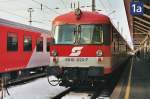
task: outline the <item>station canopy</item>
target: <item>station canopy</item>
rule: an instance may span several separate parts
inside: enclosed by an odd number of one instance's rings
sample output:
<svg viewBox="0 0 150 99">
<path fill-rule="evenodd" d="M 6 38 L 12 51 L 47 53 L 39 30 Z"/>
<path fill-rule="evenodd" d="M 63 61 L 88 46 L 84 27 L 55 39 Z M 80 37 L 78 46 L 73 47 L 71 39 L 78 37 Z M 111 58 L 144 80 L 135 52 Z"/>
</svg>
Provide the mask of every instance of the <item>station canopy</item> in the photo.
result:
<svg viewBox="0 0 150 99">
<path fill-rule="evenodd" d="M 101 4 L 100 7 L 101 5 L 100 9 L 102 9 L 105 14 L 110 17 L 111 22 L 114 26 L 118 32 L 127 43 L 131 50 L 134 50 L 133 42 L 133 38 L 132 38 L 128 23 L 128 21 L 125 7 L 124 2 L 124 0 L 118 0 L 117 3 L 118 4 L 116 7 L 116 2 L 113 1 L 115 0 L 105 0 L 107 1 L 103 0 L 105 1 L 101 1 L 102 6 Z"/>
</svg>

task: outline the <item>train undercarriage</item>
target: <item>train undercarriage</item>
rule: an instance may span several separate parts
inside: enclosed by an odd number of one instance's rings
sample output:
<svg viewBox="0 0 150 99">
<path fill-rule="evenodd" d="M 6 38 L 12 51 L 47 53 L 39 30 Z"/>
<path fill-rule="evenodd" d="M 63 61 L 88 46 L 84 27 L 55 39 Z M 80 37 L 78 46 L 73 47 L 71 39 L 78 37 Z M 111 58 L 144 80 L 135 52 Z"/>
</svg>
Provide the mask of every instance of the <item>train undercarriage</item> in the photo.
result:
<svg viewBox="0 0 150 99">
<path fill-rule="evenodd" d="M 113 85 L 112 81 L 113 83 L 113 78 L 115 78 L 118 74 L 116 73 L 119 73 L 119 70 L 116 70 L 115 73 L 105 74 L 104 73 L 104 68 L 102 67 L 92 67 L 88 68 L 87 66 L 87 68 L 79 67 L 65 67 L 61 68 L 57 67 L 51 67 L 49 71 L 49 75 L 53 75 L 57 77 L 58 78 L 58 82 L 60 86 L 71 87 L 94 87 L 98 85 L 96 84 L 107 83 L 111 82 Z"/>
<path fill-rule="evenodd" d="M 46 72 L 47 68 L 46 66 L 41 66 L 43 67 L 34 68 L 30 68 L 14 71 L 2 73 L 0 73 L 0 77 L 1 81 L 4 79 L 6 83 L 6 85 L 12 83 L 12 82 L 21 81 L 21 79 L 31 78 L 29 77 L 32 76 L 33 76 L 37 74 L 42 74 L 43 73 L 44 75 L 44 72 L 46 76 Z"/>
</svg>

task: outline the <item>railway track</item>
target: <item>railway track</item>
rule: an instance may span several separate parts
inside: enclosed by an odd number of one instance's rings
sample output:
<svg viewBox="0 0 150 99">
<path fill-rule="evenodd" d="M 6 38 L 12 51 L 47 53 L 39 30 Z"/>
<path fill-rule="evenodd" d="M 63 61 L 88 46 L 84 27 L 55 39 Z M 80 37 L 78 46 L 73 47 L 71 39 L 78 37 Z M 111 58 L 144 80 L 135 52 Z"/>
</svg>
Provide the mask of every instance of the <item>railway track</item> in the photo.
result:
<svg viewBox="0 0 150 99">
<path fill-rule="evenodd" d="M 100 86 L 96 86 L 92 88 L 90 87 L 91 88 L 87 87 L 83 88 L 84 87 L 80 88 L 69 88 L 63 92 L 51 98 L 54 99 L 109 99 L 110 96 L 112 92 L 116 85 L 117 84 L 113 84 L 109 85 L 108 83 L 102 82 L 102 83 L 98 85 Z M 72 98 L 72 97 L 76 96 L 74 97 L 79 96 L 76 98 Z"/>
<path fill-rule="evenodd" d="M 104 99 L 105 97 L 109 97 L 109 93 L 111 93 L 106 89 L 102 87 L 99 88 L 98 88 L 91 90 L 85 89 L 87 90 L 83 89 L 85 90 L 81 89 L 83 90 L 79 90 L 72 88 L 70 88 L 59 94 L 54 97 L 51 98 L 54 99 L 71 99 L 71 98 L 75 99 L 75 97 L 78 99 Z"/>
<path fill-rule="evenodd" d="M 57 95 L 51 98 L 54 99 L 104 99 L 110 97 L 111 94 L 113 89 L 114 89 L 115 85 L 116 84 L 113 84 L 109 85 L 109 84 L 105 82 L 101 82 L 100 84 L 99 82 L 99 85 L 93 87 L 89 87 L 85 86 L 84 88 L 84 86 L 78 87 L 73 87 L 69 88 L 63 92 L 58 94 L 59 95 Z M 77 98 L 74 98 L 75 97 Z"/>
<path fill-rule="evenodd" d="M 21 85 L 32 81 L 36 79 L 42 77 L 44 77 L 48 74 L 44 72 L 42 73 L 43 72 L 39 73 L 36 73 L 28 75 L 29 76 L 20 77 L 14 80 L 6 80 L 6 78 L 1 78 L 0 81 L 0 86 L 1 84 L 0 91 L 0 95 L 1 93 L 0 98 L 0 99 L 4 99 L 6 92 L 10 97 L 10 94 L 8 90 L 8 87 L 17 85 Z"/>
<path fill-rule="evenodd" d="M 60 93 L 57 95 L 49 99 L 109 99 L 110 96 L 112 92 L 115 87 L 115 84 L 113 84 L 109 86 L 108 84 L 104 83 L 102 84 L 99 85 L 99 86 L 91 88 L 92 87 L 88 88 L 89 87 L 85 88 L 69 88 L 61 93 Z"/>
<path fill-rule="evenodd" d="M 45 77 L 46 75 L 46 73 L 38 73 L 30 75 L 29 75 L 25 77 L 21 77 L 14 80 L 8 80 L 8 82 L 5 78 L 4 80 L 3 82 L 2 79 L 1 77 L 0 81 L 0 85 L 2 85 L 2 81 L 4 84 L 3 83 L 3 87 L 7 87 L 7 88 L 11 86 L 22 84 L 25 84 L 26 83 L 34 80 L 41 77 Z M 0 86 L 0 91 L 2 89 Z"/>
<path fill-rule="evenodd" d="M 46 73 L 35 73 L 37 74 L 30 75 L 26 77 L 22 77 L 18 79 L 14 80 L 7 81 L 9 82 L 5 85 L 10 86 L 19 84 L 23 84 L 36 79 L 41 77 L 45 77 L 46 75 Z"/>
</svg>

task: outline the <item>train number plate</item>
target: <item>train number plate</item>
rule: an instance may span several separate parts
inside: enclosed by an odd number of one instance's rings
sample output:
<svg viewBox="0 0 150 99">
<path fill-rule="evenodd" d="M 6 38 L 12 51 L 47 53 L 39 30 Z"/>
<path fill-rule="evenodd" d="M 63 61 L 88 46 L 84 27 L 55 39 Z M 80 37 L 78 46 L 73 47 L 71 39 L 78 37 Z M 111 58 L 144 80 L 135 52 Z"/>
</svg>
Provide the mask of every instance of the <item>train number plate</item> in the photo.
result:
<svg viewBox="0 0 150 99">
<path fill-rule="evenodd" d="M 88 58 L 65 58 L 65 61 L 68 62 L 87 62 L 88 60 Z"/>
</svg>

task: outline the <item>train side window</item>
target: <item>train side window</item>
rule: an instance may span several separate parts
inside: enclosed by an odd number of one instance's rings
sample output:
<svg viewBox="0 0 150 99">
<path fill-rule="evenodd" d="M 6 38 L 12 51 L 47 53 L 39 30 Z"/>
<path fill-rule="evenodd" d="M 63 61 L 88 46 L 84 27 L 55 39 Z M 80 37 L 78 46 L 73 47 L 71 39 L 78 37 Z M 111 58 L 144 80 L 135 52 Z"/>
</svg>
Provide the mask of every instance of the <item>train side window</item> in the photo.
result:
<svg viewBox="0 0 150 99">
<path fill-rule="evenodd" d="M 36 45 L 36 51 L 39 52 L 43 51 L 43 38 L 41 37 L 39 38 L 37 38 Z"/>
<path fill-rule="evenodd" d="M 115 32 L 113 27 L 111 25 L 111 37 L 112 43 L 114 40 L 114 32 Z"/>
<path fill-rule="evenodd" d="M 47 38 L 47 52 L 50 51 L 50 50 L 51 40 L 52 42 L 51 38 Z"/>
<path fill-rule="evenodd" d="M 104 34 L 103 32 L 104 38 L 103 37 L 104 43 L 104 45 L 110 45 L 111 41 L 110 26 L 110 24 L 105 25 L 107 24 L 103 24 L 102 26 L 103 30 Z"/>
<path fill-rule="evenodd" d="M 18 51 L 18 39 L 17 34 L 13 33 L 8 33 L 7 38 L 7 51 Z"/>
<path fill-rule="evenodd" d="M 24 51 L 32 51 L 32 37 L 30 36 L 24 36 Z"/>
<path fill-rule="evenodd" d="M 116 44 L 114 40 L 114 47 L 113 45 L 114 49 L 114 52 L 116 52 Z"/>
<path fill-rule="evenodd" d="M 103 43 L 103 31 L 101 26 L 96 25 L 95 28 L 93 38 L 92 36 L 92 41 L 96 42 L 97 43 Z"/>
</svg>

